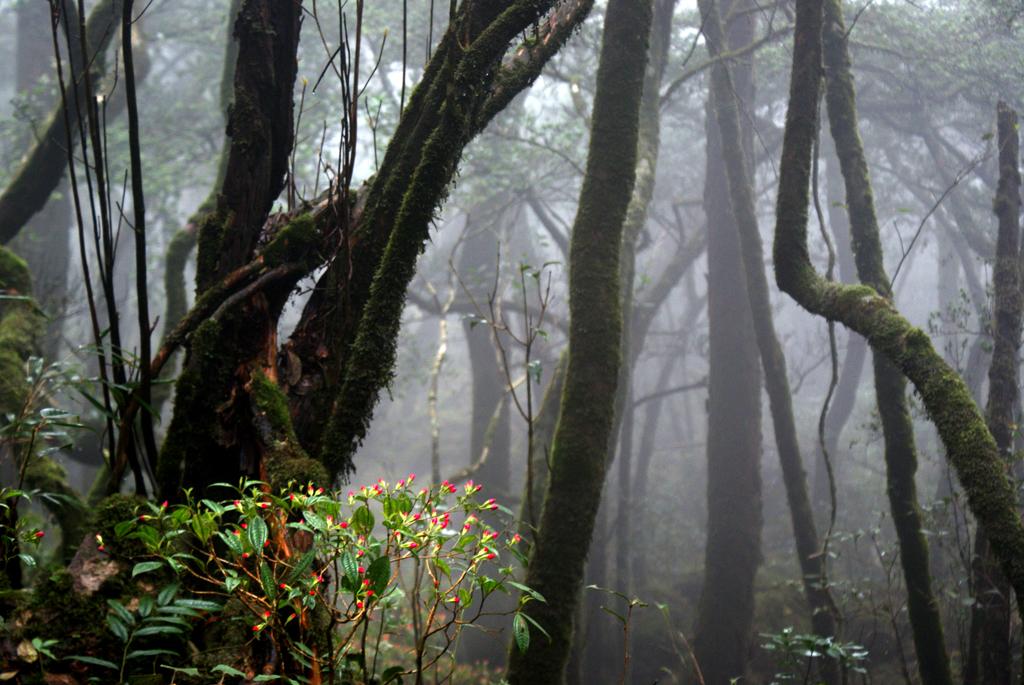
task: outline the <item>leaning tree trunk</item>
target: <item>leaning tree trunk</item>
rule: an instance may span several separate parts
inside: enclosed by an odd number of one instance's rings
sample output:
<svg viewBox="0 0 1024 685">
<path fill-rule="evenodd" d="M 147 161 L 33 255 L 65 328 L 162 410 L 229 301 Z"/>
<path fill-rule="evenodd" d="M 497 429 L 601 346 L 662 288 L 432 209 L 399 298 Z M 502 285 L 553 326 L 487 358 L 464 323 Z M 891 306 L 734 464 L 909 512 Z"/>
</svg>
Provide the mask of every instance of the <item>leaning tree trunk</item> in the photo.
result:
<svg viewBox="0 0 1024 685">
<path fill-rule="evenodd" d="M 654 0 L 610 0 L 607 10 L 592 118 L 590 150 L 570 247 L 570 316 L 569 359 L 559 421 L 554 438 L 551 472 L 541 520 L 525 582 L 548 599 L 546 603 L 531 603 L 526 610 L 551 635 L 550 641 L 539 636 L 525 653 L 512 649 L 507 678 L 512 685 L 560 683 L 564 678 L 586 559 L 605 478 L 621 352 L 621 319 L 620 259 L 623 228 L 635 180 L 639 116 Z"/>
<path fill-rule="evenodd" d="M 817 131 L 817 106 L 820 95 L 823 13 L 822 0 L 797 0 L 793 63 L 780 172 L 774 250 L 775 273 L 778 286 L 810 312 L 841 323 L 866 337 L 874 351 L 888 358 L 913 383 L 938 431 L 967 496 L 969 507 L 990 541 L 992 549 L 1017 596 L 1019 611 L 1024 590 L 1024 527 L 1019 518 L 1014 494 L 1000 451 L 962 380 L 937 353 L 926 334 L 910 325 L 888 300 L 868 285 L 849 286 L 827 281 L 816 273 L 808 255 L 807 234 L 811 158 Z"/>
<path fill-rule="evenodd" d="M 7 185 L 0 194 L 0 245 L 11 241 L 45 205 L 64 177 L 67 161 L 68 123 L 72 131 L 77 129 L 79 108 L 69 108 L 67 121 L 62 104 L 58 102 L 39 131 L 37 142 L 26 154 Z M 68 33 L 73 44 L 67 47 L 71 64 L 71 79 L 75 89 L 76 103 L 84 100 L 87 79 L 83 65 L 88 64 L 92 82 L 96 83 L 106 67 L 106 53 L 112 37 L 117 34 L 122 8 L 122 0 L 101 0 L 92 9 L 85 24 L 85 51 L 79 43 L 79 26 L 70 26 Z M 74 1 L 61 0 L 61 21 L 74 22 L 77 14 Z"/>
<path fill-rule="evenodd" d="M 883 355 L 873 354 L 877 404 L 883 431 L 888 493 L 892 517 L 899 543 L 901 564 L 908 596 L 908 610 L 922 681 L 938 685 L 953 683 L 938 604 L 932 590 L 927 541 L 924 536 L 915 483 L 917 461 L 912 422 L 907 404 L 905 379 L 893 363 Z M 841 3 L 837 0 L 826 0 L 824 7 L 823 55 L 826 79 L 826 98 L 831 131 L 844 179 L 854 255 L 860 281 L 888 300 L 892 299 L 889 279 L 884 269 L 881 244 L 866 160 L 858 132 L 855 97 Z"/>
<path fill-rule="evenodd" d="M 727 63 L 719 62 L 710 70 L 713 110 L 719 129 L 732 212 L 738 231 L 743 258 L 747 294 L 772 414 L 775 435 L 790 512 L 799 564 L 813 628 L 820 637 L 827 638 L 835 635 L 834 607 L 826 585 L 826 557 L 821 550 L 808 491 L 797 435 L 784 354 L 775 331 L 764 268 L 763 251 L 757 222 L 750 169 L 741 143 L 740 102 L 736 95 L 739 81 L 733 79 Z M 703 0 L 700 5 L 711 57 L 717 57 L 728 50 L 717 9 L 712 0 Z M 823 680 L 834 683 L 838 678 L 834 661 L 827 659 L 821 662 Z"/>
<path fill-rule="evenodd" d="M 444 197 L 465 146 L 520 92 L 528 87 L 592 8 L 589 0 L 561 2 L 518 0 L 503 9 L 478 3 L 461 5 L 408 103 L 378 171 L 364 193 L 336 187 L 309 206 L 267 222 L 267 212 L 282 188 L 291 143 L 292 93 L 297 25 L 292 5 L 245 0 L 236 27 L 239 53 L 229 131 L 232 141 L 218 209 L 204 220 L 198 231 L 197 301 L 153 360 L 162 364 L 172 346 L 190 340 L 189 360 L 178 384 L 174 418 L 161 456 L 160 481 L 165 493 L 174 494 L 182 483 L 200 488 L 217 481 L 233 482 L 241 474 L 257 474 L 279 485 L 291 480 L 327 480 L 352 471 L 351 456 L 364 435 L 379 393 L 390 379 L 405 293 L 436 208 Z M 298 278 L 326 266 L 284 351 L 279 356 L 274 333 L 281 307 Z M 510 51 L 525 29 L 540 20 L 539 37 Z"/>
<path fill-rule="evenodd" d="M 994 267 L 993 346 L 989 377 L 987 424 L 1008 466 L 1012 459 L 1018 396 L 1019 361 L 1017 355 L 1021 339 L 1022 307 L 1020 285 L 1020 204 L 1019 140 L 1016 112 L 1000 101 L 997 113 L 1000 177 L 994 208 L 999 223 Z M 976 538 L 972 568 L 975 602 L 972 612 L 968 661 L 965 665 L 964 682 L 1009 685 L 1012 677 L 1010 638 L 1011 606 L 1009 585 L 1001 572 L 985 535 L 980 532 Z"/>
</svg>

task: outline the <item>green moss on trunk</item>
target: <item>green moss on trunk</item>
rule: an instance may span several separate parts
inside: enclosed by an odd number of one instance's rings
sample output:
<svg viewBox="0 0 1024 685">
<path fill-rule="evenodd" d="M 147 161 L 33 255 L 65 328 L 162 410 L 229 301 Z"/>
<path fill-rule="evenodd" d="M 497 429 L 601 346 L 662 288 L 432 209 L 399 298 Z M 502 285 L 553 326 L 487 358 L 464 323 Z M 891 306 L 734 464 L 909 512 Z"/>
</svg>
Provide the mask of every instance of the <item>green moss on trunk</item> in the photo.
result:
<svg viewBox="0 0 1024 685">
<path fill-rule="evenodd" d="M 552 640 L 536 639 L 525 653 L 511 650 L 507 678 L 512 685 L 562 683 L 569 652 L 585 563 L 604 482 L 621 350 L 620 254 L 623 229 L 635 179 L 639 115 L 652 14 L 652 0 L 610 0 L 607 11 L 598 72 L 587 167 L 572 236 L 570 262 L 570 320 L 569 357 L 559 421 L 554 437 L 551 472 L 543 510 L 525 582 L 547 598 L 547 603 L 531 603 L 525 610 L 547 630 Z"/>
<path fill-rule="evenodd" d="M 1024 601 L 1024 530 L 1018 514 L 1015 497 L 997 446 L 964 383 L 935 350 L 926 334 L 910 325 L 888 301 L 869 286 L 845 286 L 823 280 L 814 270 L 807 252 L 807 232 L 811 157 L 817 129 L 816 114 L 820 90 L 821 38 L 823 11 L 821 0 L 797 0 L 794 57 L 780 171 L 774 250 L 776 279 L 780 287 L 810 312 L 841 322 L 867 338 L 874 351 L 887 357 L 914 385 L 936 427 L 967 496 L 969 507 L 993 545 L 993 549 L 1015 592 L 1019 609 Z"/>
</svg>

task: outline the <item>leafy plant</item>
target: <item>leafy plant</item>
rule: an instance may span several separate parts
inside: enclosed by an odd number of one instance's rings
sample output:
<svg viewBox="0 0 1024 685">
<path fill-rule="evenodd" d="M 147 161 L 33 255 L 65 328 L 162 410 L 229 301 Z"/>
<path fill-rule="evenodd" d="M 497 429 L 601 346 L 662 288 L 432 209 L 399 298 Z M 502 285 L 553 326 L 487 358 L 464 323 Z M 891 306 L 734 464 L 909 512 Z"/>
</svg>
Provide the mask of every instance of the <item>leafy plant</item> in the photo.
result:
<svg viewBox="0 0 1024 685">
<path fill-rule="evenodd" d="M 482 488 L 471 481 L 460 488 L 448 482 L 415 491 L 412 475 L 392 485 L 382 480 L 341 496 L 310 485 L 270 493 L 264 483 L 249 480 L 232 489 L 237 495 L 226 500 L 194 499 L 188 491 L 183 505 L 147 504 L 146 513 L 116 526 L 115 534 L 143 541 L 152 558 L 137 562 L 131 574 L 174 573 L 201 599 L 174 599 L 164 594 L 133 613 L 114 603 L 107 624 L 125 645 L 121 664 L 96 659 L 86 662 L 122 672 L 128 660 L 158 653 L 131 649 L 136 638 L 161 631 L 182 635 L 193 617 L 181 610 L 211 609 L 231 603 L 250 638 L 250 649 L 269 656 L 262 672 L 292 684 L 313 674 L 324 674 L 324 681 L 399 683 L 404 675 L 439 667 L 464 626 L 481 617 L 486 599 L 496 592 L 522 593 L 512 620 L 514 640 L 521 650 L 529 646 L 531 626 L 539 628 L 521 609 L 526 603 L 544 598 L 514 579 L 512 566 L 501 567 L 493 578 L 480 570 L 505 554 L 525 565 L 519 535 L 500 532 L 483 523 L 481 514 L 502 508 L 492 498 L 479 503 L 474 497 Z M 239 675 L 238 663 L 210 669 L 222 675 Z M 395 618 L 412 627 L 411 634 L 395 629 Z"/>
<path fill-rule="evenodd" d="M 221 610 L 221 605 L 212 601 L 177 597 L 181 585 L 174 583 L 163 588 L 156 596 L 146 595 L 139 598 L 137 608 L 132 612 L 122 602 L 113 599 L 107 600 L 109 610 L 106 616 L 106 625 L 110 632 L 116 636 L 123 646 L 119 662 L 86 655 L 75 655 L 67 658 L 118 673 L 118 682 L 123 682 L 129 665 L 132 661 L 168 656 L 177 656 L 179 652 L 165 647 L 177 641 L 184 643 L 192 629 L 191 620 L 199 618 L 203 612 L 213 612 Z M 137 642 L 146 637 L 157 638 L 162 647 L 139 647 Z M 133 577 L 144 571 L 138 569 L 149 561 L 135 566 Z M 96 682 L 110 682 L 105 678 L 92 678 Z"/>
<path fill-rule="evenodd" d="M 836 661 L 843 672 L 853 672 L 864 675 L 868 651 L 863 646 L 853 643 L 836 642 L 833 637 L 823 637 L 813 634 L 796 633 L 793 628 L 788 627 L 777 633 L 762 633 L 761 637 L 767 641 L 761 647 L 777 656 L 777 665 L 783 670 L 776 673 L 772 681 L 773 685 L 780 683 L 800 682 L 806 684 L 810 684 L 816 660 L 829 659 Z"/>
</svg>

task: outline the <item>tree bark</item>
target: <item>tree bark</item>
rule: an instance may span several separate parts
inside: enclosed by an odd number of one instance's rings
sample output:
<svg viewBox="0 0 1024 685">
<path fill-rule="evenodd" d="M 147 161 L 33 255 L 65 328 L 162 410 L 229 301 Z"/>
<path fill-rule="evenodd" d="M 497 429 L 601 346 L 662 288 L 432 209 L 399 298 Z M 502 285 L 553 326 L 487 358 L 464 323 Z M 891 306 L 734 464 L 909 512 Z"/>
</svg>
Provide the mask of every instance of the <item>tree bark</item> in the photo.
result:
<svg viewBox="0 0 1024 685">
<path fill-rule="evenodd" d="M 921 678 L 926 683 L 953 683 L 937 600 L 932 591 L 927 541 L 924 536 L 915 483 L 917 459 L 912 422 L 907 405 L 905 380 L 893 363 L 882 355 L 873 354 L 877 404 L 883 431 L 888 493 L 893 521 L 899 543 L 901 563 L 908 596 L 908 609 Z M 843 173 L 854 253 L 859 280 L 887 299 L 892 299 L 889 279 L 884 269 L 882 251 L 866 160 L 858 131 L 854 89 L 841 3 L 837 0 L 825 0 L 824 9 L 823 52 L 826 80 L 826 100 L 831 131 Z"/>
<path fill-rule="evenodd" d="M 548 598 L 546 603 L 533 602 L 524 610 L 545 628 L 552 638 L 534 640 L 526 652 L 511 650 L 507 677 L 512 685 L 559 683 L 564 678 L 586 559 L 605 477 L 621 353 L 622 316 L 621 311 L 620 260 L 623 229 L 635 181 L 639 118 L 654 0 L 611 0 L 608 6 L 597 77 L 588 160 L 571 241 L 570 258 L 570 319 L 569 358 L 560 419 L 555 433 L 550 477 L 539 529 L 527 571 L 526 584 Z"/>
<path fill-rule="evenodd" d="M 802 580 L 814 631 L 824 639 L 836 635 L 832 601 L 825 586 L 826 572 L 810 501 L 797 435 L 784 353 L 775 332 L 764 267 L 764 259 L 750 178 L 752 171 L 741 143 L 743 134 L 739 122 L 740 102 L 734 93 L 741 93 L 750 76 L 734 79 L 726 62 L 718 62 L 711 70 L 712 108 L 719 130 L 732 213 L 739 235 L 748 300 L 772 415 L 774 430 L 790 512 Z M 729 49 L 717 9 L 711 0 L 701 0 L 700 5 L 710 54 L 713 59 Z M 834 683 L 838 677 L 833 661 L 822 661 L 822 679 Z M 718 680 L 712 671 L 711 681 Z"/>
<path fill-rule="evenodd" d="M 1016 113 L 1001 101 L 997 109 L 997 129 L 1000 177 L 994 207 L 998 222 L 994 271 L 993 346 L 989 377 L 987 425 L 1009 468 L 1012 457 L 1018 398 L 1019 361 L 1017 355 L 1021 340 L 1022 298 L 1020 287 L 1021 252 L 1020 247 L 1020 201 L 1019 141 Z M 975 602 L 972 612 L 968 661 L 963 682 L 1008 685 L 1012 679 L 1010 635 L 1011 610 L 1009 585 L 999 568 L 985 535 L 981 532 L 976 536 L 972 571 Z"/>
<path fill-rule="evenodd" d="M 762 500 L 760 470 L 762 442 L 761 423 L 761 371 L 736 216 L 730 209 L 729 190 L 721 129 L 715 119 L 716 104 L 713 90 L 709 90 L 705 127 L 707 142 L 704 208 L 708 226 L 708 297 L 709 345 L 707 469 L 707 502 L 708 514 L 703 586 L 695 625 L 694 654 L 707 685 L 722 685 L 745 676 L 749 656 L 754 608 L 754 580 L 761 561 Z M 749 15 L 733 23 L 728 37 L 730 45 L 746 45 L 753 34 L 754 21 Z M 750 62 L 738 64 L 736 80 L 737 95 L 749 104 L 753 94 Z M 730 2 L 722 8 L 727 12 L 736 5 Z M 749 144 L 748 139 L 736 138 L 737 144 Z M 720 32 L 713 40 L 722 40 Z"/>
<path fill-rule="evenodd" d="M 779 287 L 810 312 L 840 322 L 866 337 L 873 350 L 889 359 L 914 385 L 939 432 L 967 495 L 969 507 L 990 539 L 994 552 L 1017 595 L 1019 609 L 1024 588 L 1024 528 L 1017 513 L 1015 497 L 998 447 L 961 378 L 938 356 L 927 335 L 910 325 L 889 300 L 869 286 L 847 286 L 824 280 L 814 270 L 807 250 L 807 232 L 811 157 L 817 130 L 817 105 L 820 93 L 823 13 L 822 0 L 798 0 L 790 90 L 780 172 L 774 250 L 776 279 Z"/>
</svg>

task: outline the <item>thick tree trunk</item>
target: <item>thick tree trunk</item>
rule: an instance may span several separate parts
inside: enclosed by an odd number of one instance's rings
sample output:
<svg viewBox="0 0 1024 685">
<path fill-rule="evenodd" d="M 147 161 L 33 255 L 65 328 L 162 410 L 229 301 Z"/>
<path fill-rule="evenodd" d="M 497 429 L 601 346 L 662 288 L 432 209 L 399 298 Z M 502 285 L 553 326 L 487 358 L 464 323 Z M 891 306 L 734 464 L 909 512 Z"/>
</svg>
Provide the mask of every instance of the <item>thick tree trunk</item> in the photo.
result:
<svg viewBox="0 0 1024 685">
<path fill-rule="evenodd" d="M 953 682 L 946 650 L 938 603 L 933 595 L 927 542 L 924 536 L 915 483 L 917 460 L 912 423 L 907 404 L 905 379 L 894 364 L 883 355 L 873 354 L 877 404 L 883 430 L 888 492 L 892 517 L 899 542 L 901 561 L 908 597 L 908 608 L 921 677 L 924 682 L 940 685 Z M 825 0 L 824 11 L 823 53 L 826 77 L 826 98 L 831 131 L 844 178 L 855 260 L 860 281 L 874 289 L 881 296 L 891 300 L 890 282 L 885 270 L 867 165 L 857 126 L 854 89 L 840 0 Z"/>
<path fill-rule="evenodd" d="M 869 286 L 848 286 L 826 281 L 813 270 L 807 247 L 807 234 L 811 157 L 817 130 L 817 105 L 820 95 L 823 13 L 822 0 L 797 0 L 793 63 L 780 174 L 774 252 L 777 285 L 810 312 L 841 322 L 866 337 L 874 351 L 887 357 L 913 383 L 936 426 L 967 495 L 969 507 L 990 540 L 994 552 L 1017 595 L 1018 609 L 1024 587 L 1024 528 L 1018 514 L 1014 495 L 999 449 L 960 377 L 938 356 L 927 335 L 910 325 L 886 298 Z M 852 94 L 852 82 L 845 80 L 846 88 Z"/>
<path fill-rule="evenodd" d="M 993 208 L 999 222 L 994 269 L 993 348 L 989 376 L 987 424 L 1000 451 L 1009 464 L 1012 459 L 1018 397 L 1019 361 L 1017 355 L 1021 340 L 1022 298 L 1020 287 L 1021 252 L 1020 247 L 1020 199 L 1019 142 L 1016 113 L 1000 101 L 997 114 L 1000 180 Z M 964 682 L 1009 685 L 1012 675 L 1010 639 L 1011 588 L 1000 571 L 985 534 L 979 533 L 976 538 L 972 568 L 975 603 L 971 621 L 969 661 L 965 666 Z"/>
<path fill-rule="evenodd" d="M 512 685 L 560 683 L 564 677 L 587 553 L 605 477 L 609 437 L 613 427 L 615 394 L 621 355 L 620 253 L 624 225 L 635 179 L 639 118 L 652 14 L 653 0 L 611 0 L 607 9 L 592 120 L 590 151 L 571 241 L 570 268 L 570 323 L 569 356 L 561 414 L 554 438 L 551 472 L 540 525 L 525 582 L 547 598 L 547 603 L 531 603 L 525 610 L 547 630 L 552 640 L 537 639 L 525 653 L 512 649 L 507 678 Z"/>
</svg>

